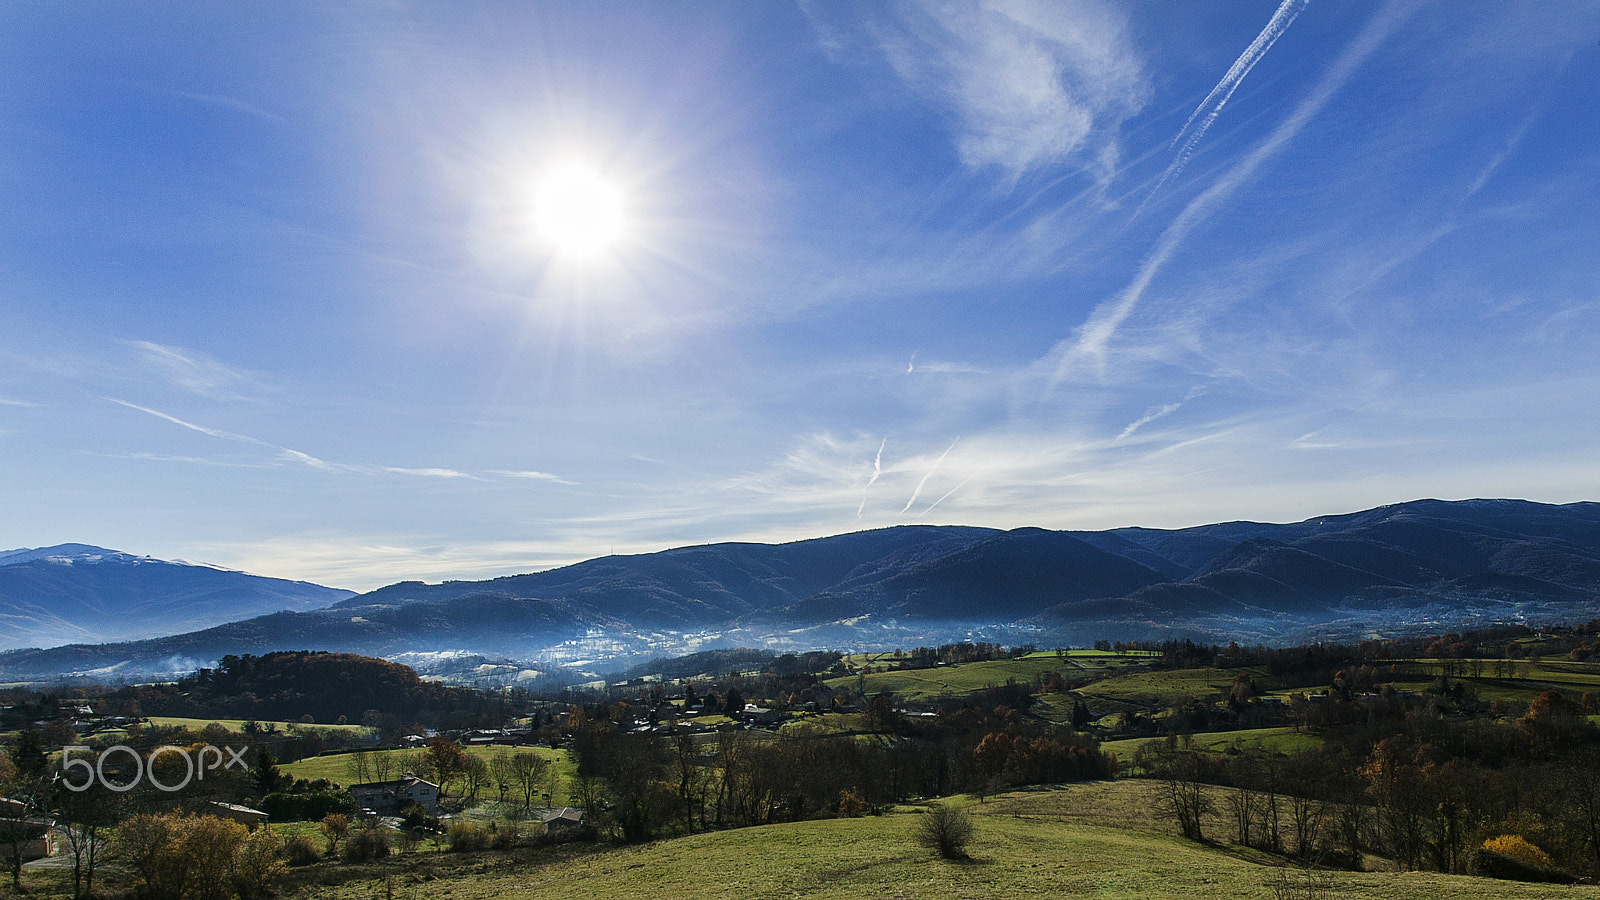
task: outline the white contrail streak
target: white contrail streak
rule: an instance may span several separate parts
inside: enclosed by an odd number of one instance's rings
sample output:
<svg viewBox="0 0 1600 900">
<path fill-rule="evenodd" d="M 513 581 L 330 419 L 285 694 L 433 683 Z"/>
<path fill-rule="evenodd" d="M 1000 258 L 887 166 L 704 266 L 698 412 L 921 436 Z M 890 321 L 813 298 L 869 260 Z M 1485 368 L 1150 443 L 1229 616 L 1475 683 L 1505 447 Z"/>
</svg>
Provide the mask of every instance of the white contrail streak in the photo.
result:
<svg viewBox="0 0 1600 900">
<path fill-rule="evenodd" d="M 481 477 L 451 469 L 434 467 L 418 468 L 355 465 L 329 462 L 300 451 L 284 447 L 250 436 L 202 426 L 156 410 L 111 397 L 104 397 L 108 401 L 150 415 L 190 430 L 216 438 L 263 447 L 276 451 L 279 460 L 301 464 L 320 471 L 351 473 L 363 475 L 398 474 L 426 477 L 457 478 L 480 481 Z"/>
<path fill-rule="evenodd" d="M 975 471 L 965 479 L 945 494 L 928 506 L 919 516 L 919 520 L 926 517 L 931 511 L 946 499 L 958 491 L 979 474 L 983 472 L 986 466 L 984 466 Z"/>
<path fill-rule="evenodd" d="M 190 430 L 222 439 L 272 447 L 268 443 L 252 437 L 232 433 L 195 424 L 156 410 L 107 396 L 106 400 L 164 420 Z"/>
<path fill-rule="evenodd" d="M 886 444 L 886 436 L 880 444 L 873 463 L 873 474 L 864 487 L 861 503 L 858 508 L 857 519 L 861 519 L 864 511 L 864 507 L 867 500 L 868 491 L 881 475 L 881 457 Z"/>
<path fill-rule="evenodd" d="M 1143 426 L 1177 411 L 1182 406 L 1182 402 L 1175 402 L 1150 411 L 1140 418 L 1128 425 L 1116 438 L 1113 443 L 1121 442 L 1131 436 Z"/>
<path fill-rule="evenodd" d="M 937 470 L 940 465 L 959 441 L 959 436 L 941 455 L 919 482 L 910 498 L 901 512 L 903 514 L 908 511 L 918 498 L 926 483 Z"/>
<path fill-rule="evenodd" d="M 1283 0 L 1270 21 L 1232 65 L 1224 76 L 1189 117 L 1171 143 L 1175 146 L 1188 135 L 1177 155 L 1145 201 L 1156 195 L 1164 185 L 1177 176 L 1187 164 L 1198 144 L 1255 64 L 1260 61 L 1303 9 L 1309 4 L 1310 0 Z"/>
<path fill-rule="evenodd" d="M 1109 342 L 1140 302 L 1146 289 L 1195 227 L 1205 220 L 1267 161 L 1298 135 L 1401 21 L 1415 9 L 1416 3 L 1393 3 L 1381 10 L 1329 69 L 1314 89 L 1272 133 L 1186 206 L 1166 228 L 1132 282 L 1113 300 L 1104 302 L 1095 309 L 1070 345 L 1065 341 L 1058 345 L 1059 359 L 1054 377 L 1047 383 L 1047 397 L 1064 380 L 1073 364 L 1085 360 L 1092 362 L 1103 376 Z"/>
</svg>

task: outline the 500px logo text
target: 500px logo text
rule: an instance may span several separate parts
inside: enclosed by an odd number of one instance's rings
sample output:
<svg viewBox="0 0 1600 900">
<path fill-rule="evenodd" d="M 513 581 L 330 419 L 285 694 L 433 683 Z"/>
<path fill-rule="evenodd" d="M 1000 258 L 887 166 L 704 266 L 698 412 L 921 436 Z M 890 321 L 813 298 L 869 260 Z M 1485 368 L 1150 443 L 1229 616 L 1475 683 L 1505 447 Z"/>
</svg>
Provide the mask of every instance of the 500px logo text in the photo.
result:
<svg viewBox="0 0 1600 900">
<path fill-rule="evenodd" d="M 145 778 L 158 790 L 170 792 L 182 790 L 192 780 L 204 780 L 206 772 L 236 767 L 242 769 L 249 768 L 244 757 L 249 748 L 205 745 L 194 751 L 171 745 L 156 747 L 146 759 L 136 750 L 125 745 L 114 745 L 103 750 L 92 764 L 88 759 L 71 757 L 74 751 L 92 751 L 88 746 L 64 746 L 61 768 L 61 783 L 71 791 L 81 792 L 89 789 L 97 781 L 110 791 L 123 792 L 133 789 Z M 164 783 L 157 776 L 156 761 L 162 754 L 176 754 L 182 759 L 185 770 L 182 780 L 175 783 Z M 124 753 L 132 760 L 133 778 L 120 784 L 107 776 L 106 760 L 117 753 Z M 81 769 L 84 777 L 82 783 L 75 783 L 68 776 L 75 769 Z"/>
</svg>

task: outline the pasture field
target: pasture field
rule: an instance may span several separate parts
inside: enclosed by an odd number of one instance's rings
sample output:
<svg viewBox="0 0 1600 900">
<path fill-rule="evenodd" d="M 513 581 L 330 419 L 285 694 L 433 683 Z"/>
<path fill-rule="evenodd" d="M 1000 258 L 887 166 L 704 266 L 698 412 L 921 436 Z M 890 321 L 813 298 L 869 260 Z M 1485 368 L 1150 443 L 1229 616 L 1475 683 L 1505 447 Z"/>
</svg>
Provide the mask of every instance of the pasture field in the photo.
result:
<svg viewBox="0 0 1600 900">
<path fill-rule="evenodd" d="M 1275 689 L 1262 666 L 1242 668 L 1207 668 L 1133 673 L 1113 676 L 1087 685 L 1075 691 L 1099 711 L 1108 706 L 1127 708 L 1145 708 L 1174 705 L 1180 701 L 1193 700 L 1208 702 L 1216 699 L 1228 689 L 1236 675 L 1243 673 L 1250 675 L 1263 692 Z"/>
<path fill-rule="evenodd" d="M 312 780 L 323 778 L 341 784 L 349 784 L 352 780 L 351 769 L 354 753 L 336 753 L 317 756 L 281 765 L 280 770 L 297 778 Z M 564 788 L 570 785 L 574 773 L 573 764 L 566 750 L 553 750 L 547 747 L 524 747 L 494 746 L 490 747 L 462 747 L 465 752 L 489 762 L 496 756 L 519 751 L 531 751 L 553 762 Z M 424 752 L 416 749 L 372 750 L 373 755 L 382 754 L 396 759 L 394 777 L 398 777 L 410 764 L 410 760 Z"/>
<path fill-rule="evenodd" d="M 1295 730 L 1292 726 L 1229 731 L 1197 733 L 1185 736 L 1189 742 L 1180 744 L 1183 748 L 1212 753 L 1223 753 L 1233 746 L 1245 751 L 1257 749 L 1284 754 L 1292 754 L 1316 748 L 1323 739 L 1315 733 Z M 1154 741 L 1164 741 L 1165 737 L 1147 737 L 1104 742 L 1100 745 L 1102 750 L 1116 753 L 1123 767 L 1122 771 L 1127 775 L 1135 754 L 1142 745 Z"/>
<path fill-rule="evenodd" d="M 1529 703 L 1546 690 L 1558 690 L 1574 701 L 1580 701 L 1585 693 L 1600 693 L 1600 665 L 1556 659 L 1545 661 L 1514 661 L 1510 667 L 1502 668 L 1496 660 L 1468 661 L 1460 670 L 1466 674 L 1451 674 L 1450 679 L 1474 686 L 1481 700 Z M 1421 674 L 1431 679 L 1445 673 L 1449 664 L 1460 665 L 1459 661 L 1422 660 L 1407 660 Z M 1397 689 L 1421 690 L 1427 686 L 1427 682 L 1395 684 Z"/>
<path fill-rule="evenodd" d="M 443 900 L 618 900 L 694 898 L 780 900 L 799 897 L 839 900 L 1090 896 L 1110 900 L 1216 897 L 1274 900 L 1279 876 L 1302 877 L 1269 855 L 1224 843 L 1199 844 L 1176 837 L 1170 823 L 1153 815 L 1159 783 L 1127 780 L 1081 783 L 1000 795 L 981 802 L 965 796 L 946 800 L 972 812 L 977 829 L 966 862 L 943 861 L 913 839 L 922 806 L 900 806 L 883 816 L 790 823 L 673 838 L 643 845 L 574 844 L 509 852 L 469 853 L 411 852 L 363 865 L 316 864 L 292 870 L 277 895 L 294 900 Z M 1342 900 L 1501 900 L 1552 898 L 1600 900 L 1600 887 L 1525 884 L 1472 877 L 1386 870 L 1328 873 L 1325 896 Z M 27 869 L 22 882 L 29 893 L 42 898 L 69 897 L 70 872 Z M 1225 842 L 1230 832 L 1219 813 L 1205 821 L 1207 837 Z M 321 845 L 313 824 L 274 827 L 274 831 L 305 834 Z M 101 878 L 114 889 L 132 886 L 127 877 L 108 871 Z"/>
<path fill-rule="evenodd" d="M 639 846 L 533 851 L 517 856 L 430 854 L 402 856 L 365 870 L 365 877 L 334 884 L 308 883 L 287 896 L 319 900 L 365 900 L 370 897 L 534 900 L 634 900 L 638 898 L 821 898 L 831 900 L 1093 896 L 1110 900 L 1195 897 L 1272 898 L 1279 869 L 1270 857 L 1221 844 L 1200 845 L 1163 832 L 1146 814 L 1154 783 L 1071 785 L 1062 790 L 1009 794 L 981 803 L 958 798 L 975 816 L 977 828 L 968 862 L 944 862 L 916 844 L 913 835 L 922 810 L 903 806 L 884 816 L 791 823 L 682 837 Z M 1600 887 L 1554 887 L 1427 873 L 1332 873 L 1332 895 L 1343 900 L 1397 900 L 1420 897 L 1466 900 L 1552 897 L 1597 900 Z"/>
<path fill-rule="evenodd" d="M 149 716 L 148 721 L 155 725 L 185 727 L 197 733 L 210 724 L 216 724 L 232 732 L 243 733 L 243 726 L 247 720 L 231 719 L 214 719 L 156 716 Z M 290 727 L 330 732 L 339 732 L 357 736 L 368 734 L 371 730 L 361 725 L 309 724 L 285 722 L 270 722 L 263 720 L 258 723 L 263 726 L 274 725 L 279 733 L 287 733 Z"/>
<path fill-rule="evenodd" d="M 859 713 L 849 713 L 827 712 L 828 713 L 806 714 L 786 722 L 778 729 L 780 733 L 810 732 L 827 734 L 832 733 L 850 733 L 862 731 L 866 726 L 866 715 Z"/>
<path fill-rule="evenodd" d="M 980 692 L 991 686 L 1004 685 L 1008 679 L 1015 678 L 1019 683 L 1031 685 L 1035 679 L 1051 672 L 1059 672 L 1066 676 L 1081 674 L 1068 658 L 1058 658 L 1053 654 L 1038 654 L 1025 658 L 984 661 L 922 669 L 875 672 L 863 676 L 853 675 L 829 679 L 824 683 L 831 689 L 851 689 L 863 684 L 868 695 L 887 691 L 907 701 L 922 702 L 945 697 L 958 697 Z"/>
</svg>

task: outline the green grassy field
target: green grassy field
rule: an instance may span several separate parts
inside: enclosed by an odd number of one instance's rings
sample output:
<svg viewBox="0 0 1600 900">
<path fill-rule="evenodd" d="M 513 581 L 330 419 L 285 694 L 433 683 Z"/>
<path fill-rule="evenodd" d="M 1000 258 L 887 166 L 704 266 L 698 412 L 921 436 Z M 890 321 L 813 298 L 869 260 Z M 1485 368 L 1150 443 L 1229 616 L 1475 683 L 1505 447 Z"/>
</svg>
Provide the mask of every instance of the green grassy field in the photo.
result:
<svg viewBox="0 0 1600 900">
<path fill-rule="evenodd" d="M 854 675 L 829 679 L 824 683 L 831 689 L 851 689 L 863 684 L 867 695 L 888 691 L 899 697 L 912 702 L 921 702 L 946 697 L 957 697 L 978 692 L 992 686 L 1004 685 L 1012 677 L 1020 683 L 1031 685 L 1036 678 L 1053 671 L 1065 675 L 1081 674 L 1069 659 L 1058 659 L 1052 654 L 1037 654 L 1028 658 L 985 661 L 925 669 L 877 672 L 861 676 Z"/>
<path fill-rule="evenodd" d="M 1228 689 L 1236 675 L 1242 672 L 1250 675 L 1263 691 L 1272 690 L 1273 686 L 1261 668 L 1203 668 L 1148 672 L 1138 672 L 1114 676 L 1088 685 L 1075 692 L 1091 702 L 1098 712 L 1103 706 L 1144 707 L 1173 705 L 1179 702 L 1192 699 L 1204 702 L 1215 700 Z"/>
<path fill-rule="evenodd" d="M 629 900 L 637 898 L 822 898 L 826 900 L 1047 897 L 1148 898 L 1272 898 L 1279 869 L 1268 857 L 1224 845 L 1201 845 L 1161 832 L 1148 818 L 1150 784 L 1108 782 L 1002 796 L 980 804 L 961 798 L 978 822 L 969 862 L 943 862 L 916 844 L 913 837 L 920 810 L 904 806 L 885 816 L 794 823 L 682 837 L 646 845 L 581 851 L 529 853 L 521 857 L 420 855 L 396 859 L 364 878 L 339 884 L 312 884 L 289 896 L 335 900 L 391 896 L 395 898 Z M 1600 897 L 1600 888 L 1540 886 L 1424 873 L 1334 873 L 1332 896 L 1345 900 L 1396 900 L 1423 897 L 1456 900 L 1559 897 L 1589 900 Z"/>
<path fill-rule="evenodd" d="M 353 754 L 340 753 L 313 757 L 280 766 L 282 771 L 295 777 L 313 780 L 323 778 L 346 785 L 352 781 L 351 769 Z M 569 754 L 564 750 L 553 750 L 547 747 L 463 747 L 464 752 L 488 761 L 499 755 L 520 751 L 531 751 L 553 762 L 563 787 L 571 784 L 573 769 Z M 420 754 L 421 750 L 380 750 L 373 753 L 387 755 L 396 760 L 398 766 L 404 766 L 414 756 Z M 393 777 L 398 777 L 398 769 Z"/>
<path fill-rule="evenodd" d="M 150 716 L 149 720 L 153 725 L 185 727 L 197 733 L 210 724 L 217 724 L 232 732 L 241 733 L 246 720 L 230 719 L 213 719 L 155 716 Z M 287 732 L 291 726 L 297 728 L 307 728 L 323 731 L 333 731 L 359 735 L 366 734 L 370 730 L 360 725 L 327 725 L 319 724 L 305 725 L 300 723 L 260 721 L 261 726 L 274 725 L 279 732 Z"/>
<path fill-rule="evenodd" d="M 871 900 L 940 898 L 1091 897 L 1118 900 L 1141 898 L 1276 898 L 1275 883 L 1283 871 L 1273 857 L 1221 843 L 1199 844 L 1181 839 L 1151 813 L 1159 785 L 1149 781 L 1091 782 L 1002 795 L 980 803 L 967 796 L 950 800 L 973 813 L 977 827 L 968 862 L 940 861 L 913 840 L 921 809 L 901 806 L 885 816 L 803 822 L 696 835 L 634 846 L 570 845 L 508 853 L 408 853 L 356 868 L 323 863 L 295 871 L 280 896 L 310 900 L 367 900 L 374 897 L 404 900 L 545 900 L 672 900 L 676 898 Z M 1340 900 L 1468 900 L 1560 898 L 1600 900 L 1600 886 L 1554 887 L 1430 873 L 1375 871 L 1331 873 L 1328 897 Z M 38 897 L 64 897 L 65 873 L 26 873 L 23 884 Z M 1219 816 L 1206 823 L 1212 837 L 1228 836 Z"/>
<path fill-rule="evenodd" d="M 1292 727 L 1265 728 L 1193 734 L 1188 736 L 1189 743 L 1181 745 L 1188 749 L 1213 753 L 1222 753 L 1233 747 L 1248 751 L 1258 749 L 1275 753 L 1292 754 L 1316 748 L 1321 742 L 1321 737 L 1309 732 L 1297 731 Z M 1102 750 L 1116 753 L 1126 773 L 1138 749 L 1146 743 L 1165 740 L 1163 736 L 1103 742 Z"/>
</svg>

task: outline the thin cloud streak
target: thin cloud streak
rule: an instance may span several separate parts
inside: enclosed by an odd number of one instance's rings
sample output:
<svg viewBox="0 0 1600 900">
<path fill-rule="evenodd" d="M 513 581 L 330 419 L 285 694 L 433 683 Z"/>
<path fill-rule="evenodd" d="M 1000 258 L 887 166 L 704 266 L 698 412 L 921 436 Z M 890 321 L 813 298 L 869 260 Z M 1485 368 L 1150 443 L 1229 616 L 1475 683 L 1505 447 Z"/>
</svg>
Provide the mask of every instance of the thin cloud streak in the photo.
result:
<svg viewBox="0 0 1600 900">
<path fill-rule="evenodd" d="M 1153 410 L 1126 426 L 1115 440 L 1120 443 L 1130 437 L 1142 427 L 1151 422 L 1171 414 L 1182 407 L 1183 402 L 1175 402 Z"/>
<path fill-rule="evenodd" d="M 540 480 L 565 485 L 574 485 L 578 484 L 554 474 L 535 470 L 488 470 L 487 474 L 495 475 L 509 478 L 531 480 Z"/>
<path fill-rule="evenodd" d="M 251 437 L 232 433 L 195 424 L 156 410 L 111 397 L 105 397 L 107 401 L 159 418 L 187 429 L 221 439 L 280 449 L 264 441 Z"/>
<path fill-rule="evenodd" d="M 901 512 L 902 516 L 915 503 L 927 482 L 938 469 L 940 465 L 959 441 L 959 436 L 940 456 L 923 476 L 917 485 Z"/>
<path fill-rule="evenodd" d="M 862 518 L 869 491 L 873 484 L 879 479 L 881 472 L 882 453 L 886 445 L 887 437 L 881 441 L 873 462 L 873 472 L 863 489 L 862 498 L 856 514 L 857 521 Z"/>
<path fill-rule="evenodd" d="M 1174 413 L 1196 397 L 1202 392 L 1200 388 L 1194 388 L 1184 399 L 1148 411 L 1143 416 L 1126 426 L 1120 434 L 1114 439 L 1113 443 L 1120 443 L 1130 437 L 1141 428 L 1149 423 Z"/>
<path fill-rule="evenodd" d="M 429 467 L 413 468 L 403 467 L 383 466 L 378 469 L 384 473 L 408 475 L 422 477 L 432 477 L 452 479 L 464 479 L 476 481 L 483 481 L 481 477 L 449 468 Z"/>
<path fill-rule="evenodd" d="M 170 462 L 201 465 L 225 468 L 250 468 L 254 469 L 271 468 L 267 465 L 258 463 L 228 462 L 201 457 L 165 455 L 145 452 L 121 453 L 111 453 L 93 452 L 93 455 L 109 458 L 145 461 Z"/>
<path fill-rule="evenodd" d="M 1174 148 L 1187 132 L 1188 138 L 1134 216 L 1170 181 L 1177 177 L 1189 161 L 1199 143 L 1250 71 L 1266 54 L 1311 0 L 1283 0 L 1267 24 L 1192 113 L 1172 141 Z M 1199 125 L 1190 131 L 1198 117 Z"/>
<path fill-rule="evenodd" d="M 958 491 L 974 478 L 983 472 L 986 467 L 981 467 L 959 483 L 954 487 L 925 508 L 919 516 L 919 520 L 924 518 L 943 502 Z"/>
<path fill-rule="evenodd" d="M 262 447 L 275 451 L 277 459 L 306 466 L 319 471 L 364 475 L 399 474 L 422 477 L 476 480 L 481 481 L 480 477 L 448 468 L 428 467 L 413 468 L 388 466 L 368 466 L 329 462 L 299 450 L 283 447 L 249 436 L 201 426 L 162 412 L 108 396 L 108 401 L 136 410 L 210 437 Z"/>
</svg>

